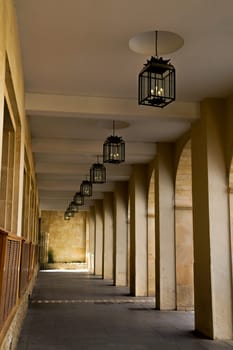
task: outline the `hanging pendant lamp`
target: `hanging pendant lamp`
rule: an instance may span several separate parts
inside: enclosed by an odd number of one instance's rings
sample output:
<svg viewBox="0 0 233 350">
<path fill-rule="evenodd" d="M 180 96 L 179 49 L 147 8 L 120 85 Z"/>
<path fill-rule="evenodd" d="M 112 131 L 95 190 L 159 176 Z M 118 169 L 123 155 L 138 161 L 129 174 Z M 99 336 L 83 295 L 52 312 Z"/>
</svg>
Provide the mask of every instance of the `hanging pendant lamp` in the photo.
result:
<svg viewBox="0 0 233 350">
<path fill-rule="evenodd" d="M 68 210 L 75 213 L 78 212 L 78 206 L 75 202 L 74 200 L 72 201 L 71 201 L 69 205 Z"/>
<path fill-rule="evenodd" d="M 84 204 L 84 196 L 80 193 L 82 192 L 76 192 L 74 196 L 73 201 L 74 201 L 76 205 L 80 206 Z"/>
<path fill-rule="evenodd" d="M 74 216 L 74 212 L 72 211 L 68 208 L 67 207 L 65 214 L 66 218 L 69 217 L 70 218 Z"/>
<path fill-rule="evenodd" d="M 81 185 L 80 186 L 80 192 L 82 196 L 92 196 L 92 182 L 86 179 L 87 180 L 82 181 Z"/>
<path fill-rule="evenodd" d="M 150 60 L 148 60 L 144 67 L 139 74 L 138 81 L 138 103 L 141 105 L 145 105 L 158 107 L 162 108 L 174 101 L 176 96 L 175 81 L 175 70 L 174 66 L 169 63 L 170 59 L 163 59 L 162 57 L 158 58 L 158 31 L 155 31 L 155 57 L 152 56 Z"/>
<path fill-rule="evenodd" d="M 65 220 L 69 221 L 71 216 L 70 215 L 68 211 L 67 210 L 64 214 L 64 220 Z"/>
<path fill-rule="evenodd" d="M 97 163 L 94 163 L 90 169 L 90 181 L 93 183 L 98 184 L 105 183 L 106 181 L 106 169 L 104 165 L 99 162 L 99 156 L 97 156 Z"/>
<path fill-rule="evenodd" d="M 103 162 L 106 163 L 110 163 L 117 164 L 125 161 L 125 143 L 122 137 L 115 136 L 115 121 L 113 121 L 113 135 L 109 136 L 104 143 L 103 148 Z"/>
</svg>

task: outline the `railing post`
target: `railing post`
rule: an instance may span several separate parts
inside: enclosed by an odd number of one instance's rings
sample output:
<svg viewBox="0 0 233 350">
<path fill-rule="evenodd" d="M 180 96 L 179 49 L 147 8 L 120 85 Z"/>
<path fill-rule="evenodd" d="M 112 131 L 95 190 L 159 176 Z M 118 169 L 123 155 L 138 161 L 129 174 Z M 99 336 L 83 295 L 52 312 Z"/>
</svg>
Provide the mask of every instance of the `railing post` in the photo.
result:
<svg viewBox="0 0 233 350">
<path fill-rule="evenodd" d="M 5 264 L 6 256 L 7 234 L 8 236 L 7 232 L 6 232 L 1 229 L 0 230 L 0 330 L 2 326 L 4 321 L 3 311 L 4 307 L 4 301 L 5 299 L 3 295 L 4 289 L 3 287 L 4 283 Z"/>
</svg>

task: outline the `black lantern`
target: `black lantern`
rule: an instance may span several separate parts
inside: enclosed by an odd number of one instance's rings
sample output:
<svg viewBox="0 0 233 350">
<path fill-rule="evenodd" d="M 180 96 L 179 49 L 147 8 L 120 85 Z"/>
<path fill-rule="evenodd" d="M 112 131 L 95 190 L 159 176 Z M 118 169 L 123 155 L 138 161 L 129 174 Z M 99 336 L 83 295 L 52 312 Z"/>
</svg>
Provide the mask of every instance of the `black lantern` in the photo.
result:
<svg viewBox="0 0 233 350">
<path fill-rule="evenodd" d="M 68 220 L 66 221 L 70 220 L 70 216 L 71 217 L 68 211 L 67 210 L 64 214 L 64 220 Z"/>
<path fill-rule="evenodd" d="M 86 179 L 87 180 L 82 181 L 81 185 L 80 186 L 80 192 L 82 196 L 92 196 L 92 182 Z"/>
<path fill-rule="evenodd" d="M 74 213 L 78 212 L 78 206 L 74 200 L 72 201 L 71 201 L 69 205 L 68 210 Z"/>
<path fill-rule="evenodd" d="M 66 219 L 68 216 L 70 218 L 74 216 L 74 212 L 69 209 L 71 208 L 67 208 L 65 214 Z"/>
<path fill-rule="evenodd" d="M 159 107 L 163 108 L 164 107 L 175 100 L 176 95 L 175 86 L 175 70 L 174 66 L 169 63 L 169 59 L 166 60 L 161 57 L 159 58 L 157 54 L 157 44 L 158 36 L 157 30 L 155 33 L 156 57 L 152 56 L 150 60 L 148 60 L 144 67 L 139 74 L 138 81 L 138 103 L 141 105 L 145 105 Z"/>
<path fill-rule="evenodd" d="M 74 201 L 76 205 L 80 206 L 84 204 L 84 196 L 80 193 L 82 192 L 76 192 L 74 196 L 73 201 Z"/>
<path fill-rule="evenodd" d="M 113 135 L 109 136 L 104 143 L 103 148 L 103 162 L 106 163 L 110 163 L 117 164 L 125 161 L 125 143 L 123 139 L 121 137 L 115 136 L 115 123 L 113 120 Z"/>
<path fill-rule="evenodd" d="M 107 182 L 106 181 L 106 169 L 104 165 L 100 163 L 99 162 L 99 156 L 97 156 L 97 163 L 94 163 L 90 169 L 90 179 L 92 183 L 99 183 L 99 184 Z"/>
</svg>

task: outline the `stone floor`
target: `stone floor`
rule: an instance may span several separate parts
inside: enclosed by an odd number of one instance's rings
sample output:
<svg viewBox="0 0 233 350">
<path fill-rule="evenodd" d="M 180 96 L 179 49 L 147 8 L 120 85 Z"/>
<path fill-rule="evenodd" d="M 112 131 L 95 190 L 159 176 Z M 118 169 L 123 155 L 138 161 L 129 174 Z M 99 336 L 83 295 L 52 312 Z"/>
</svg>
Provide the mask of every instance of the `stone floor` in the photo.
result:
<svg viewBox="0 0 233 350">
<path fill-rule="evenodd" d="M 233 342 L 213 341 L 195 336 L 193 331 L 194 325 L 194 312 L 165 312 L 154 310 L 154 298 L 135 298 L 130 296 L 127 288 L 114 287 L 111 281 L 107 281 L 84 272 L 46 272 L 40 271 L 37 282 L 30 300 L 30 306 L 23 327 L 17 350 L 78 350 L 146 350 L 205 350 L 209 349 L 218 350 L 233 350 Z"/>
</svg>

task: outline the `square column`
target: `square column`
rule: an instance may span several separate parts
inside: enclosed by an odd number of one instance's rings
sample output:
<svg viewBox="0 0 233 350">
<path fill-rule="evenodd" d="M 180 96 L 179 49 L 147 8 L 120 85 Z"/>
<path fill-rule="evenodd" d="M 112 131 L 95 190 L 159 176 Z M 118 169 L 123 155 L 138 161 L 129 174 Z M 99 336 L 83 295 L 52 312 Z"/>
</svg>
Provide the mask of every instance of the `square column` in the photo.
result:
<svg viewBox="0 0 233 350">
<path fill-rule="evenodd" d="M 86 212 L 85 215 L 85 226 L 86 242 L 86 263 L 89 268 L 90 265 L 90 234 L 89 223 L 90 221 L 89 216 L 89 212 Z"/>
<path fill-rule="evenodd" d="M 88 268 L 90 272 L 94 274 L 94 268 L 95 260 L 94 258 L 95 254 L 95 211 L 94 206 L 92 206 L 90 207 L 89 218 L 89 264 Z"/>
<path fill-rule="evenodd" d="M 4 98 L 5 83 L 6 75 L 5 77 L 6 67 L 6 44 L 5 39 L 6 35 L 5 31 L 6 23 L 6 3 L 5 1 L 1 1 L 0 8 L 0 92 L 1 90 L 0 99 L 0 141 L 1 139 L 0 146 L 0 179 L 1 183 L 2 183 L 6 181 L 4 174 L 5 170 L 4 171 L 3 152 L 4 147 L 3 149 L 4 117 L 4 107 L 5 103 Z M 0 205 L 0 226 L 4 228 L 4 219 L 5 213 L 4 204 L 1 200 Z"/>
<path fill-rule="evenodd" d="M 173 310 L 176 308 L 175 287 L 175 232 L 174 209 L 174 184 L 173 161 L 173 144 L 165 143 L 159 143 L 157 146 L 157 153 L 155 168 L 155 211 L 156 245 L 156 308 L 163 310 Z"/>
<path fill-rule="evenodd" d="M 232 287 L 231 252 L 229 206 L 228 189 L 228 177 L 226 171 L 225 155 L 223 146 L 225 141 L 224 124 L 226 122 L 225 113 L 225 104 L 223 100 L 208 99 L 201 104 L 201 119 L 193 125 L 191 134 L 192 146 L 193 217 L 194 239 L 194 285 L 195 307 L 195 329 L 213 339 L 232 339 Z"/>
<path fill-rule="evenodd" d="M 96 200 L 95 203 L 95 254 L 94 259 L 95 257 L 95 262 L 94 271 L 95 275 L 102 275 L 103 267 L 103 207 L 102 200 Z"/>
<path fill-rule="evenodd" d="M 5 22 L 7 17 L 5 8 L 6 6 L 5 1 L 1 1 L 0 10 L 0 92 L 1 90 L 0 99 L 0 139 L 2 140 L 3 138 L 3 133 L 4 111 L 4 92 L 3 94 L 5 87 L 5 74 L 6 66 L 5 68 L 6 62 L 6 44 L 5 39 L 6 35 L 5 30 Z M 0 177 L 1 177 L 2 155 L 2 141 L 0 143 Z"/>
<path fill-rule="evenodd" d="M 106 279 L 113 279 L 113 233 L 114 227 L 113 206 L 113 193 L 109 192 L 108 193 L 104 193 L 103 208 L 103 251 L 104 249 L 103 256 L 103 278 Z"/>
<path fill-rule="evenodd" d="M 115 220 L 115 240 L 114 247 L 115 245 L 114 264 L 114 284 L 117 286 L 127 286 L 128 282 L 128 222 L 127 224 L 128 216 L 128 183 L 124 182 L 119 182 L 116 187 L 114 195 L 115 207 L 115 214 L 114 212 Z"/>
<path fill-rule="evenodd" d="M 148 253 L 147 240 L 147 209 L 148 205 L 147 194 L 147 180 L 148 182 L 147 173 L 147 166 L 143 165 L 135 165 L 133 168 L 133 172 L 130 181 L 130 294 L 137 296 L 148 296 L 147 269 L 147 257 Z"/>
</svg>

